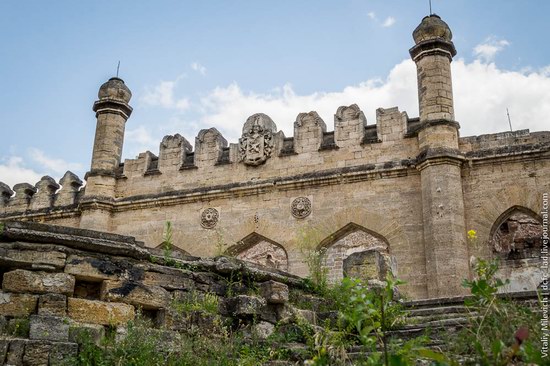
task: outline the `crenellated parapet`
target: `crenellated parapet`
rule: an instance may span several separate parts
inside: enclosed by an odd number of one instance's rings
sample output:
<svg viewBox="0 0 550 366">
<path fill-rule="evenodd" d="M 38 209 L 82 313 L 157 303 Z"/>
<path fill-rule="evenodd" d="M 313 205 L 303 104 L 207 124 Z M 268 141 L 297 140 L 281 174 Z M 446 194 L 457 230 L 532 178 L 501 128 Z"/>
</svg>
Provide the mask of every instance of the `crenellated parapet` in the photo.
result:
<svg viewBox="0 0 550 366">
<path fill-rule="evenodd" d="M 323 135 L 326 131 L 327 128 L 325 123 L 315 110 L 308 113 L 299 113 L 294 124 L 294 146 L 295 152 L 299 154 L 301 153 L 317 151 L 320 149 L 323 141 Z"/>
<path fill-rule="evenodd" d="M 160 145 L 158 169 L 161 171 L 165 171 L 174 168 L 173 170 L 179 169 L 185 162 L 187 157 L 192 151 L 192 145 L 184 137 L 179 134 L 169 135 L 164 137 Z"/>
<path fill-rule="evenodd" d="M 55 192 L 61 187 L 52 177 L 48 176 L 43 176 L 40 181 L 36 183 L 35 187 L 37 191 L 32 197 L 30 203 L 30 209 L 34 210 L 51 207 L 54 201 L 55 196 Z"/>
<path fill-rule="evenodd" d="M 397 107 L 377 110 L 376 124 L 368 124 L 364 114 L 357 104 L 339 107 L 334 115 L 334 131 L 328 131 L 325 121 L 314 111 L 298 114 L 294 123 L 294 136 L 286 137 L 283 132 L 278 130 L 275 122 L 265 113 L 257 113 L 247 118 L 243 126 L 241 136 L 237 143 L 229 143 L 216 128 L 202 129 L 195 139 L 195 150 L 187 139 L 179 134 L 165 136 L 160 144 L 158 157 L 150 151 L 139 154 L 137 158 L 125 160 L 120 178 L 130 179 L 126 184 L 132 185 L 131 181 L 140 177 L 167 174 L 186 174 L 198 177 L 195 181 L 200 180 L 203 171 L 214 169 L 222 170 L 224 166 L 241 167 L 251 172 L 257 171 L 267 175 L 279 175 L 278 169 L 292 169 L 293 165 L 301 164 L 292 159 L 322 159 L 336 161 L 341 160 L 338 155 L 346 155 L 346 165 L 354 165 L 348 157 L 351 151 L 358 164 L 387 162 L 392 160 L 409 159 L 414 151 L 413 143 L 418 125 L 418 119 L 410 119 L 406 112 L 399 111 Z M 406 146 L 404 156 L 391 156 L 380 162 L 381 157 L 390 146 L 384 143 L 400 144 L 400 140 Z M 370 150 L 369 154 L 360 151 Z"/>
<path fill-rule="evenodd" d="M 367 120 L 363 112 L 362 112 L 357 104 L 353 104 L 349 106 L 342 106 L 338 108 L 336 113 L 334 116 L 334 137 L 336 146 L 340 147 L 344 147 L 362 144 L 366 136 L 365 129 L 367 126 Z"/>
<path fill-rule="evenodd" d="M 5 207 L 14 193 L 12 189 L 6 184 L 2 182 L 0 182 L 0 207 Z"/>
<path fill-rule="evenodd" d="M 81 190 L 83 183 L 74 173 L 67 171 L 58 183 L 51 176 L 43 176 L 34 186 L 28 183 L 19 183 L 14 185 L 12 190 L 9 186 L 4 183 L 0 182 L 0 217 L 5 216 L 11 216 L 23 213 L 43 212 L 61 209 L 66 209 L 72 206 L 76 208 L 82 191 Z"/>
</svg>

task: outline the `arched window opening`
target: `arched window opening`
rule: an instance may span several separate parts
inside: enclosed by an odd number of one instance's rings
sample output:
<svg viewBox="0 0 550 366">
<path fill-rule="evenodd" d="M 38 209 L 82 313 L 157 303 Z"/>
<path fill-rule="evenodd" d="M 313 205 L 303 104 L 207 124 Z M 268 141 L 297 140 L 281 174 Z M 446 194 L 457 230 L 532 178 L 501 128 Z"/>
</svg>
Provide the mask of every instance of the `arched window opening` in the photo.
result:
<svg viewBox="0 0 550 366">
<path fill-rule="evenodd" d="M 390 268 L 390 258 L 388 254 L 388 245 L 385 239 L 379 235 L 371 232 L 364 228 L 354 223 L 350 223 L 323 241 L 319 247 L 325 248 L 325 262 L 328 272 L 328 280 L 333 283 L 337 282 L 346 276 L 359 278 L 365 280 L 384 280 Z"/>
<path fill-rule="evenodd" d="M 533 258 L 539 258 L 542 245 L 542 227 L 541 223 L 537 217 L 527 211 L 517 208 L 509 212 L 494 231 L 491 240 L 493 252 L 502 259 L 509 260 L 517 260 Z"/>
<path fill-rule="evenodd" d="M 271 268 L 288 271 L 288 256 L 284 248 L 279 244 L 257 233 L 252 233 L 239 242 L 237 245 L 229 249 L 228 252 L 236 257 L 236 258 Z"/>
</svg>

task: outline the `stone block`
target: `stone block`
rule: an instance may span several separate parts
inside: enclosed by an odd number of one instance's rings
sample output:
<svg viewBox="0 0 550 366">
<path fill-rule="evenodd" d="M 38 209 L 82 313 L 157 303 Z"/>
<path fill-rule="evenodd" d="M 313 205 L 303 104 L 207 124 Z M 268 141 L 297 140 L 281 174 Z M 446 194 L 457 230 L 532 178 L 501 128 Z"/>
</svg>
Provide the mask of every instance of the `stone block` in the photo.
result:
<svg viewBox="0 0 550 366">
<path fill-rule="evenodd" d="M 263 340 L 267 339 L 274 331 L 275 330 L 275 326 L 269 322 L 261 321 L 252 326 L 252 330 L 253 334 L 254 335 L 260 339 Z"/>
<path fill-rule="evenodd" d="M 38 314 L 44 316 L 60 316 L 62 317 L 66 315 L 67 303 L 67 296 L 60 294 L 45 294 L 39 296 Z"/>
<path fill-rule="evenodd" d="M 100 301 L 74 298 L 68 298 L 68 316 L 73 320 L 78 322 L 95 324 L 110 325 L 115 325 L 124 324 L 129 321 L 134 319 L 135 315 L 135 311 L 133 306 L 127 304 L 117 303 L 108 303 Z"/>
<path fill-rule="evenodd" d="M 63 366 L 67 365 L 67 361 L 78 354 L 78 344 L 74 343 L 59 343 L 57 342 L 52 344 L 49 356 L 49 366 Z"/>
<path fill-rule="evenodd" d="M 300 317 L 304 319 L 309 323 L 313 325 L 316 325 L 317 323 L 317 317 L 315 312 L 310 310 L 297 309 L 296 312 L 296 314 Z"/>
<path fill-rule="evenodd" d="M 118 280 L 123 273 L 132 266 L 129 262 L 127 266 L 118 264 L 106 259 L 102 259 L 93 257 L 86 257 L 75 255 L 70 255 L 67 259 L 67 263 L 64 272 L 73 275 L 76 279 L 85 281 L 96 282 L 104 280 Z"/>
<path fill-rule="evenodd" d="M 212 292 L 220 296 L 224 296 L 227 291 L 227 285 L 220 280 L 220 278 L 213 273 L 205 272 L 194 272 L 193 275 L 193 279 L 195 283 L 196 289 L 205 292 Z"/>
<path fill-rule="evenodd" d="M 113 281 L 107 280 L 103 282 L 101 290 L 101 299 L 104 300 L 122 302 L 146 309 L 157 309 L 167 307 L 171 299 L 169 292 L 158 286 L 147 286 L 139 282 L 125 281 Z"/>
<path fill-rule="evenodd" d="M 34 295 L 13 293 L 0 292 L 0 314 L 5 316 L 16 317 L 22 317 L 27 316 L 35 312 L 37 304 L 38 296 Z"/>
<path fill-rule="evenodd" d="M 353 253 L 346 258 L 343 262 L 343 271 L 345 276 L 352 277 L 364 280 L 375 279 L 380 280 L 384 280 L 388 272 L 388 266 L 387 262 L 388 260 L 383 254 L 376 250 L 367 250 L 365 251 Z"/>
<path fill-rule="evenodd" d="M 65 265 L 66 256 L 65 253 L 54 251 L 42 251 L 26 250 L 8 249 L 0 248 L 0 265 L 4 264 L 13 267 L 34 269 L 51 270 L 62 269 Z"/>
<path fill-rule="evenodd" d="M 6 339 L 0 339 L 0 364 L 4 365 L 8 351 L 9 345 L 9 341 Z"/>
<path fill-rule="evenodd" d="M 20 339 L 14 339 L 10 341 L 6 359 L 5 365 L 22 366 L 23 364 L 23 357 L 25 350 L 25 344 L 29 341 Z"/>
<path fill-rule="evenodd" d="M 38 293 L 59 293 L 68 295 L 72 295 L 74 290 L 75 280 L 73 276 L 63 273 L 34 272 L 30 271 L 17 269 L 13 271 L 5 273 L 3 277 L 2 287 L 4 291 L 14 292 L 23 293 L 21 292 Z"/>
<path fill-rule="evenodd" d="M 49 357 L 52 346 L 50 342 L 40 341 L 30 341 L 25 344 L 23 359 L 23 366 L 49 366 Z"/>
<path fill-rule="evenodd" d="M 30 331 L 29 338 L 35 340 L 64 341 L 68 341 L 69 337 L 69 321 L 65 318 L 52 316 L 32 315 L 30 318 Z"/>
<path fill-rule="evenodd" d="M 157 272 L 147 271 L 144 275 L 143 284 L 149 286 L 159 286 L 165 289 L 170 290 L 183 290 L 190 291 L 195 288 L 195 284 L 193 280 L 186 275 L 185 271 L 180 274 L 174 273 L 161 273 Z"/>
<path fill-rule="evenodd" d="M 92 342 L 98 345 L 103 337 L 105 336 L 105 329 L 103 325 L 95 324 L 73 323 L 69 329 L 69 342 L 80 343 L 85 339 L 88 339 Z"/>
<path fill-rule="evenodd" d="M 7 324 L 7 320 L 5 316 L 4 315 L 0 315 L 0 334 L 3 334 L 5 332 Z"/>
<path fill-rule="evenodd" d="M 220 309 L 223 315 L 242 317 L 250 316 L 259 315 L 266 304 L 266 301 L 262 298 L 254 296 L 240 295 L 230 298 L 228 298 L 221 302 Z"/>
<path fill-rule="evenodd" d="M 287 285 L 279 282 L 273 281 L 267 281 L 260 284 L 260 290 L 261 296 L 265 298 L 268 303 L 277 304 L 281 304 L 287 302 L 289 298 L 289 289 Z"/>
</svg>

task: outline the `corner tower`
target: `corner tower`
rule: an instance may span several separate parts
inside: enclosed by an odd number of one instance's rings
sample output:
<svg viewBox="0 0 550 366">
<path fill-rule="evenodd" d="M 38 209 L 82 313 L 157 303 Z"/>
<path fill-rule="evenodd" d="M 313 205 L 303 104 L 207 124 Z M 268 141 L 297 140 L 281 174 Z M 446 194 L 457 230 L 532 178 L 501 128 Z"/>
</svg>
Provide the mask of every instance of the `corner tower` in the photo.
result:
<svg viewBox="0 0 550 366">
<path fill-rule="evenodd" d="M 113 77 L 101 86 L 98 93 L 98 99 L 93 106 L 97 121 L 90 171 L 86 175 L 87 184 L 85 190 L 85 194 L 81 201 L 82 217 L 79 225 L 83 228 L 110 231 L 110 218 L 115 197 L 116 171 L 120 164 L 124 139 L 125 123 L 133 111 L 129 104 L 132 94 L 121 78 Z"/>
<path fill-rule="evenodd" d="M 421 126 L 418 135 L 420 153 L 417 159 L 417 166 L 421 174 L 424 233 L 428 293 L 428 297 L 440 297 L 460 294 L 465 291 L 461 286 L 462 278 L 469 278 L 469 266 L 461 172 L 461 166 L 464 160 L 458 149 L 459 125 L 455 120 L 452 87 L 451 66 L 452 58 L 457 54 L 452 39 L 452 32 L 446 23 L 438 16 L 434 14 L 425 17 L 412 34 L 416 45 L 409 50 L 417 69 L 420 122 Z"/>
</svg>

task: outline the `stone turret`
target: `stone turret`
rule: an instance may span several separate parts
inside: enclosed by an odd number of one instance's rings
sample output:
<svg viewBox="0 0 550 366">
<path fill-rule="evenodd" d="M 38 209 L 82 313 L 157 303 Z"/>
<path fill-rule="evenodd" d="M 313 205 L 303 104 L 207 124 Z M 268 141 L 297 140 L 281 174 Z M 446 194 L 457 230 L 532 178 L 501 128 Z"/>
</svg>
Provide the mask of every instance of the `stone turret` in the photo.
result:
<svg viewBox="0 0 550 366">
<path fill-rule="evenodd" d="M 83 212 L 80 226 L 85 228 L 109 231 L 109 219 L 115 194 L 116 171 L 120 164 L 124 139 L 125 123 L 133 111 L 129 104 L 132 94 L 121 78 L 113 77 L 101 86 L 98 93 L 98 99 L 93 106 L 93 110 L 96 114 L 97 121 L 90 173 L 86 175 L 87 183 L 84 197 L 81 202 Z"/>
<path fill-rule="evenodd" d="M 416 45 L 410 49 L 410 54 L 417 67 L 418 89 L 420 117 L 420 128 L 418 135 L 420 153 L 417 160 L 417 167 L 421 172 L 422 198 L 428 293 L 429 297 L 439 297 L 459 294 L 464 291 L 461 286 L 462 279 L 468 276 L 469 271 L 461 172 L 462 158 L 458 149 L 458 134 L 459 124 L 455 121 L 452 90 L 451 61 L 456 52 L 452 39 L 452 33 L 448 25 L 438 16 L 434 14 L 425 17 L 412 34 Z"/>
<path fill-rule="evenodd" d="M 125 124 L 131 113 L 132 109 L 128 103 L 130 101 L 132 94 L 121 78 L 113 77 L 101 86 L 98 93 L 99 100 L 94 103 L 93 110 L 96 114 L 97 121 L 90 175 L 107 175 L 112 174 L 119 165 L 121 158 L 124 136 Z"/>
<path fill-rule="evenodd" d="M 420 119 L 426 121 L 432 121 L 444 119 L 449 120 L 454 120 L 454 112 L 450 63 L 456 54 L 456 50 L 452 41 L 452 33 L 447 24 L 436 14 L 424 17 L 421 23 L 413 32 L 413 37 L 416 44 L 409 52 L 417 67 Z"/>
</svg>

